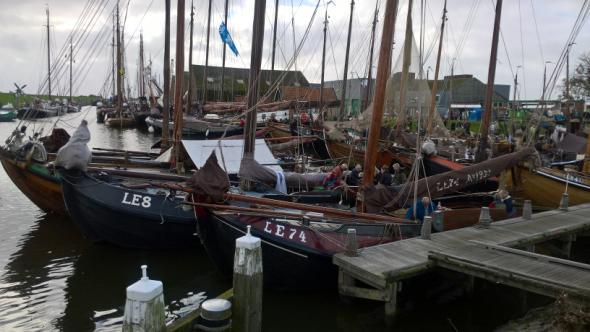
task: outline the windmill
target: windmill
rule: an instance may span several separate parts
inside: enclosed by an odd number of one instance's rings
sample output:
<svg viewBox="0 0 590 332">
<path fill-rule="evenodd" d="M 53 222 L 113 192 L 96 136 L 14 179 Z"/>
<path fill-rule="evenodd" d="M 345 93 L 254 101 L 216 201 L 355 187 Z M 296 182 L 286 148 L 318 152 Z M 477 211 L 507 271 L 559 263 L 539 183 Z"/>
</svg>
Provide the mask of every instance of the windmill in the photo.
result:
<svg viewBox="0 0 590 332">
<path fill-rule="evenodd" d="M 19 87 L 20 86 L 16 84 L 18 83 L 13 83 L 16 88 L 15 92 L 15 108 L 17 108 L 18 110 L 19 104 L 19 97 L 24 95 L 24 91 L 22 90 L 28 85 L 26 84 L 25 84 Z"/>
</svg>

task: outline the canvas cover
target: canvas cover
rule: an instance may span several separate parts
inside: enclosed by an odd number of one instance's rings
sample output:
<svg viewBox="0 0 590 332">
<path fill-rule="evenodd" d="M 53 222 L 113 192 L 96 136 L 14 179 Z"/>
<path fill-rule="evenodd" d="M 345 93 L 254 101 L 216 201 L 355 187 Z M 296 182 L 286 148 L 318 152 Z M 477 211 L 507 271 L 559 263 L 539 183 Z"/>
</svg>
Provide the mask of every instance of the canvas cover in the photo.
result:
<svg viewBox="0 0 590 332">
<path fill-rule="evenodd" d="M 81 123 L 65 145 L 58 150 L 55 162 L 55 166 L 63 167 L 68 170 L 75 169 L 86 171 L 89 163 L 91 162 L 92 154 L 87 144 L 89 143 L 91 137 L 88 129 L 86 120 L 82 120 Z"/>
<path fill-rule="evenodd" d="M 482 182 L 491 177 L 499 175 L 502 171 L 515 165 L 520 161 L 532 156 L 537 152 L 532 148 L 525 148 L 520 151 L 498 157 L 458 170 L 450 171 L 425 178 L 419 180 L 417 186 L 417 197 L 429 196 L 433 199 L 448 194 L 455 192 L 474 184 Z M 401 186 L 395 187 L 372 186 L 364 189 L 363 197 L 368 213 L 378 213 L 384 211 L 392 211 L 403 207 L 406 202 L 411 202 L 410 194 L 413 196 L 415 186 L 413 182 L 409 182 Z"/>
<path fill-rule="evenodd" d="M 228 177 L 224 170 L 219 165 L 215 152 L 211 152 L 209 157 L 203 166 L 196 171 L 188 182 L 189 186 L 191 186 L 195 194 L 209 197 L 216 202 L 220 202 L 224 200 L 224 196 L 227 192 L 230 186 Z"/>
<path fill-rule="evenodd" d="M 557 148 L 566 152 L 570 152 L 580 154 L 584 154 L 586 150 L 587 139 L 570 133 L 565 133 L 565 134 L 562 140 L 556 144 Z"/>
</svg>

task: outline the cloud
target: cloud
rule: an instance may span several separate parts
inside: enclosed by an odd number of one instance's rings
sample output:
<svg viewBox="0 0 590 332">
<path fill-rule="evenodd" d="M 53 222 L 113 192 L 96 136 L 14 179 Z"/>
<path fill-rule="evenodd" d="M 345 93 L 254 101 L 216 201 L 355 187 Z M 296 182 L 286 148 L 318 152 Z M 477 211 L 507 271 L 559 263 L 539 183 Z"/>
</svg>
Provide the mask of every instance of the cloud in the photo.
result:
<svg viewBox="0 0 590 332">
<path fill-rule="evenodd" d="M 542 75 L 545 61 L 556 61 L 563 48 L 580 8 L 580 1 L 516 0 L 504 2 L 501 26 L 504 41 L 500 41 L 496 78 L 496 83 L 513 85 L 513 74 L 518 66 L 520 94 L 520 98 L 535 99 L 541 96 Z M 45 1 L 1 1 L 0 6 L 0 68 L 1 74 L 0 91 L 12 90 L 12 81 L 28 85 L 27 92 L 34 93 L 46 75 L 45 36 Z M 441 75 L 449 75 L 455 57 L 455 74 L 470 73 L 485 82 L 487 78 L 494 13 L 492 0 L 449 0 L 447 28 L 443 49 Z M 139 49 L 139 32 L 143 31 L 146 61 L 151 58 L 156 79 L 162 75 L 164 29 L 164 1 L 149 1 L 133 1 L 129 4 L 125 31 L 127 75 L 130 85 L 135 86 Z M 77 92 L 83 94 L 98 94 L 102 89 L 111 69 L 110 14 L 116 0 L 92 1 L 101 5 L 101 13 L 87 40 L 75 46 L 78 50 L 74 66 L 79 74 Z M 317 2 L 313 0 L 280 0 L 277 34 L 276 68 L 283 69 L 294 54 L 294 46 L 299 44 L 311 20 Z M 329 26 L 326 66 L 326 80 L 342 79 L 350 5 L 350 0 L 335 0 L 328 10 Z M 349 69 L 349 77 L 365 76 L 367 71 L 371 30 L 376 0 L 355 0 Z M 249 67 L 254 0 L 240 1 L 230 1 L 228 28 L 240 52 L 239 58 L 227 52 L 226 66 Z M 296 63 L 310 81 L 318 83 L 320 79 L 325 1 L 322 0 Z M 66 0 L 52 0 L 50 4 L 54 57 L 58 54 L 71 30 L 85 8 L 86 3 Z M 208 0 L 196 0 L 193 63 L 204 64 Z M 211 31 L 210 65 L 221 65 L 222 45 L 217 30 L 223 18 L 223 0 L 213 0 Z M 425 49 L 436 43 L 442 9 L 442 1 L 426 1 Z M 274 20 L 274 1 L 267 0 L 263 60 L 263 68 L 270 68 L 270 58 L 272 47 L 272 24 Z M 403 43 L 407 1 L 400 1 L 395 33 L 394 64 Z M 590 28 L 585 25 L 572 49 L 572 69 L 576 58 L 590 48 Z M 375 58 L 376 64 L 386 0 L 379 0 L 379 14 Z M 417 40 L 420 26 L 420 1 L 414 1 L 413 23 Z M 175 1 L 172 1 L 171 54 L 174 58 L 176 12 Z M 67 75 L 63 69 L 62 74 L 56 81 L 54 91 L 66 92 Z M 433 68 L 437 51 L 435 47 L 423 66 Z M 464 29 L 468 17 L 474 22 L 468 33 Z M 190 2 L 186 1 L 186 23 L 190 17 Z M 472 18 L 469 14 L 473 4 L 479 4 Z M 127 9 L 126 1 L 120 1 L 123 16 Z M 457 54 L 457 46 L 462 40 L 464 44 L 462 52 Z M 185 35 L 188 49 L 188 24 Z M 541 44 L 537 40 L 537 28 Z M 550 63 L 548 72 L 554 67 Z"/>
</svg>

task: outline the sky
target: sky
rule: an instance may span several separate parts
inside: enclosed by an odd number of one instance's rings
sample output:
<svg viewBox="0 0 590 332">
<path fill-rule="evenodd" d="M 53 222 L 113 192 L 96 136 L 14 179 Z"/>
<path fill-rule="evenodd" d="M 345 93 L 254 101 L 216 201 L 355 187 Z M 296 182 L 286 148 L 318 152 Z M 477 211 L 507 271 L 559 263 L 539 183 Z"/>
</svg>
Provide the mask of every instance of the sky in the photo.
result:
<svg viewBox="0 0 590 332">
<path fill-rule="evenodd" d="M 91 21 L 86 34 L 77 29 L 73 35 L 74 94 L 98 94 L 107 90 L 111 63 L 112 14 L 117 0 L 19 0 L 0 0 L 0 91 L 14 91 L 14 83 L 21 85 L 27 84 L 26 93 L 47 92 L 45 81 L 47 73 L 46 8 L 50 11 L 51 60 L 59 69 L 53 79 L 53 93 L 68 94 L 69 36 L 84 11 L 87 15 L 81 19 L 85 24 Z M 518 73 L 518 99 L 537 99 L 541 97 L 544 66 L 550 75 L 571 31 L 583 1 L 579 0 L 512 0 L 504 2 L 501 21 L 501 36 L 497 59 L 495 84 L 509 84 L 512 90 L 514 75 Z M 301 45 L 301 49 L 291 69 L 301 70 L 310 82 L 320 83 L 324 12 L 328 13 L 328 34 L 325 77 L 327 81 L 342 79 L 351 0 L 318 1 L 314 0 L 279 0 L 277 35 L 276 68 L 285 69 L 291 61 L 295 49 Z M 452 66 L 454 74 L 472 74 L 485 83 L 487 79 L 494 15 L 494 0 L 448 0 L 447 15 L 440 76 L 450 75 Z M 146 62 L 151 59 L 153 76 L 161 81 L 164 38 L 164 0 L 121 0 L 121 21 L 125 23 L 124 31 L 126 72 L 128 82 L 135 90 L 139 53 L 139 34 L 143 33 Z M 355 0 L 348 77 L 365 77 L 368 69 L 371 29 L 375 8 L 380 9 L 376 32 L 374 62 L 376 66 L 386 0 Z M 226 66 L 249 67 L 254 0 L 229 0 L 227 26 L 240 53 L 238 57 L 228 51 Z M 433 77 L 443 1 L 424 0 L 425 21 L 420 24 L 421 0 L 415 0 L 413 8 L 413 30 L 418 44 L 420 27 L 424 28 L 426 57 L 424 71 Z M 193 64 L 204 64 L 208 0 L 194 0 L 195 15 Z M 210 65 L 221 65 L 222 43 L 217 29 L 223 20 L 224 0 L 212 0 Z M 263 58 L 263 68 L 270 69 L 275 1 L 267 0 Z M 582 54 L 590 52 L 590 27 L 586 22 L 570 51 L 570 73 Z M 404 38 L 408 1 L 400 0 L 396 24 L 393 63 L 397 61 Z M 176 1 L 171 0 L 171 56 L 175 58 Z M 185 68 L 188 68 L 188 20 L 190 16 L 190 1 L 186 0 L 185 22 Z M 552 97 L 560 93 L 557 88 Z M 562 70 L 560 79 L 566 75 Z"/>
</svg>

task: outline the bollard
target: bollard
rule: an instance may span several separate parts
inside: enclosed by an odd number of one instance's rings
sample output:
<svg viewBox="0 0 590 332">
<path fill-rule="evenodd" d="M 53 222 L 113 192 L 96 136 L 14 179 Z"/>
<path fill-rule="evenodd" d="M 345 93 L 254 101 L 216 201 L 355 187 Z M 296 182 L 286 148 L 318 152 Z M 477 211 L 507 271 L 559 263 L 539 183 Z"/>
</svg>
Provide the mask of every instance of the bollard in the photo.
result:
<svg viewBox="0 0 590 332">
<path fill-rule="evenodd" d="M 233 329 L 237 331 L 261 331 L 262 309 L 262 299 L 263 273 L 261 240 L 255 237 L 250 234 L 250 226 L 247 226 L 247 231 L 246 235 L 237 239 L 234 258 L 233 285 L 234 296 Z"/>
<path fill-rule="evenodd" d="M 347 231 L 347 235 L 346 239 L 345 248 L 346 248 L 345 253 L 347 256 L 354 257 L 358 256 L 358 244 L 356 234 L 356 229 L 350 227 Z"/>
<path fill-rule="evenodd" d="M 440 232 L 444 231 L 445 230 L 444 219 L 444 212 L 440 206 L 440 203 L 439 205 L 439 209 L 434 211 L 434 216 L 432 222 L 432 227 L 435 231 Z"/>
<path fill-rule="evenodd" d="M 432 217 L 428 216 L 425 216 L 422 224 L 421 231 L 421 239 L 427 240 L 431 240 L 430 239 L 432 224 Z"/>
<path fill-rule="evenodd" d="M 123 332 L 146 331 L 165 331 L 165 309 L 163 291 L 163 286 L 162 281 L 150 280 L 147 275 L 147 265 L 142 265 L 142 278 L 127 288 L 127 296 L 124 313 Z"/>
<path fill-rule="evenodd" d="M 479 221 L 479 225 L 484 228 L 489 228 L 490 224 L 491 224 L 492 220 L 490 216 L 489 209 L 488 207 L 482 207 L 480 213 Z"/>
<path fill-rule="evenodd" d="M 231 331 L 231 304 L 228 300 L 222 299 L 210 299 L 202 303 L 200 315 L 197 325 L 198 330 L 203 331 L 213 331 L 217 332 L 222 331 Z"/>
<path fill-rule="evenodd" d="M 532 217 L 532 207 L 531 200 L 526 200 L 524 201 L 522 217 L 526 220 L 530 220 Z"/>
<path fill-rule="evenodd" d="M 569 196 L 568 193 L 564 192 L 562 195 L 560 204 L 559 209 L 565 211 L 569 210 L 568 209 L 569 200 Z"/>
</svg>

